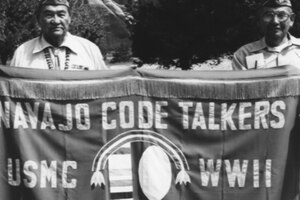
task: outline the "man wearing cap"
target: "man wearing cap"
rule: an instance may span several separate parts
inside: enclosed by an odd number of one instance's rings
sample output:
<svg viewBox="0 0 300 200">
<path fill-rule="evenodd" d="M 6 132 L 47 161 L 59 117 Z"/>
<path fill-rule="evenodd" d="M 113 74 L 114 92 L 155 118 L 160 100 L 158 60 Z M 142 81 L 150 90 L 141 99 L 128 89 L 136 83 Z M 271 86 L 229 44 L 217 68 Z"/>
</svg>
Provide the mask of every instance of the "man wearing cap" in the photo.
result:
<svg viewBox="0 0 300 200">
<path fill-rule="evenodd" d="M 257 41 L 247 44 L 239 49 L 234 53 L 232 66 L 234 70 L 244 70 L 253 69 L 270 68 L 285 65 L 294 65 L 300 67 L 300 40 L 289 34 L 289 30 L 294 25 L 295 15 L 292 10 L 292 6 L 290 0 L 267 0 L 260 9 L 258 13 L 258 23 L 260 30 L 264 37 Z"/>
<path fill-rule="evenodd" d="M 41 36 L 38 37 L 26 42 L 17 48 L 10 64 L 11 66 L 24 67 L 39 69 L 70 70 L 91 70 L 108 69 L 103 61 L 103 57 L 98 47 L 93 43 L 86 39 L 73 35 L 68 32 L 71 21 L 70 10 L 70 6 L 68 0 L 42 0 L 37 9 L 36 15 L 38 23 L 41 28 Z"/>
</svg>

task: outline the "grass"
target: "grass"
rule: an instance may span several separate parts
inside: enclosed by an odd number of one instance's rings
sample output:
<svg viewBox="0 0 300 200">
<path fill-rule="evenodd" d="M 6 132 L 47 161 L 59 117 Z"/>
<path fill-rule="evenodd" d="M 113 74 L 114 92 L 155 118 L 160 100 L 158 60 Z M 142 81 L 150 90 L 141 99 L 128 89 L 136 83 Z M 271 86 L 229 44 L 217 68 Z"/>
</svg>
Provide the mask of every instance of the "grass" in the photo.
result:
<svg viewBox="0 0 300 200">
<path fill-rule="evenodd" d="M 201 63 L 193 64 L 191 68 L 191 70 L 203 71 L 212 70 L 232 70 L 231 63 L 231 56 L 225 55 L 226 56 L 222 56 L 217 59 L 212 59 L 204 61 L 206 62 Z M 122 62 L 118 63 L 112 63 L 114 64 L 107 63 L 108 66 L 112 69 L 122 69 L 134 66 L 135 65 L 131 62 Z M 141 68 L 146 69 L 166 69 L 165 67 L 156 63 L 152 63 L 154 64 L 143 64 Z M 181 70 L 180 68 L 176 68 L 174 65 L 174 67 L 170 67 L 169 70 Z"/>
</svg>

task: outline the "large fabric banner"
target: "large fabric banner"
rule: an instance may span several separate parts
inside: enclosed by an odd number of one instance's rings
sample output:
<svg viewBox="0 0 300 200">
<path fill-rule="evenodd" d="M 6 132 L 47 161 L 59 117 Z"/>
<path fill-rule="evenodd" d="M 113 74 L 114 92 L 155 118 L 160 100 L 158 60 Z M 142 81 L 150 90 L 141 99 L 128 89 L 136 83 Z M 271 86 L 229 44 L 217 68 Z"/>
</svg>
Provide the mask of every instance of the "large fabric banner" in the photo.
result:
<svg viewBox="0 0 300 200">
<path fill-rule="evenodd" d="M 1 66 L 0 74 L 0 200 L 108 200 L 113 199 L 134 200 L 298 200 L 299 186 L 299 127 L 298 97 L 300 93 L 300 71 L 292 67 L 283 67 L 274 69 L 238 72 L 225 71 L 199 72 L 144 70 L 129 69 L 116 71 L 71 72 L 49 71 L 25 69 Z"/>
</svg>

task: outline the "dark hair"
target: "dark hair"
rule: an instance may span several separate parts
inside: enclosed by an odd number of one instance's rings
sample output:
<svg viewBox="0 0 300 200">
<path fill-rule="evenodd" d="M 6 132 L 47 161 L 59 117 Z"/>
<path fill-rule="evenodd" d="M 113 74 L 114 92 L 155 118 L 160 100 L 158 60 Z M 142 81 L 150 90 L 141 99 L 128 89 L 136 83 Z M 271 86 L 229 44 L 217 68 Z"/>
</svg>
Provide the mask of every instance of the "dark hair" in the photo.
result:
<svg viewBox="0 0 300 200">
<path fill-rule="evenodd" d="M 46 6 L 48 5 L 39 5 L 36 10 L 35 13 L 36 19 L 38 20 L 40 16 L 42 9 Z M 66 5 L 69 15 L 71 16 L 71 7 L 67 7 Z"/>
</svg>

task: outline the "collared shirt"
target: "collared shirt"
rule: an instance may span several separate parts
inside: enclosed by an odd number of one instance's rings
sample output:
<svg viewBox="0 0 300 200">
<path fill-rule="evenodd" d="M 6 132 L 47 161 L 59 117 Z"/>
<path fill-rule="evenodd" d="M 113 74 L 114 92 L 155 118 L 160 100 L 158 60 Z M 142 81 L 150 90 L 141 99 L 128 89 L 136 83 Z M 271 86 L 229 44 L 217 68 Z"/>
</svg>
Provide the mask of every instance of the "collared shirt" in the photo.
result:
<svg viewBox="0 0 300 200">
<path fill-rule="evenodd" d="M 26 42 L 17 48 L 15 52 L 12 60 L 10 64 L 12 66 L 21 67 L 25 67 L 39 69 L 50 69 L 49 65 L 53 64 L 53 69 L 62 70 L 66 69 L 71 70 L 91 70 L 108 69 L 103 60 L 103 57 L 101 53 L 99 48 L 93 43 L 86 39 L 67 33 L 63 42 L 58 48 L 54 47 L 45 40 L 43 36 L 38 37 Z M 46 59 L 48 51 L 48 60 Z M 66 64 L 68 65 L 66 68 Z M 67 56 L 65 55 L 70 54 Z"/>
<path fill-rule="evenodd" d="M 286 65 L 292 65 L 300 68 L 300 40 L 288 34 L 288 41 L 278 47 L 272 48 L 268 47 L 266 43 L 264 38 L 258 41 L 253 42 L 245 45 L 239 49 L 234 53 L 232 65 L 233 69 L 236 70 L 258 69 L 263 68 L 269 68 Z"/>
</svg>

